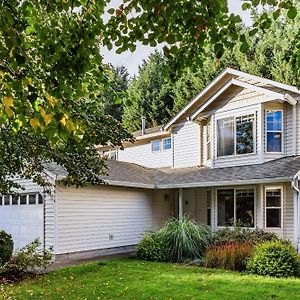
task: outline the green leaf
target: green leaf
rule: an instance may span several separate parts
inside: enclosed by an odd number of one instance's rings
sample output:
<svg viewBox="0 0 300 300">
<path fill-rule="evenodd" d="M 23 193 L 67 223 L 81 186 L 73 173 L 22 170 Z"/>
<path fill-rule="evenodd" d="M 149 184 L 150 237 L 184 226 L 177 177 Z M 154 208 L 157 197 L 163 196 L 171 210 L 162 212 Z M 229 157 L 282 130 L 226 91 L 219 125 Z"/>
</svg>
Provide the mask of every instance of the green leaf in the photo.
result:
<svg viewBox="0 0 300 300">
<path fill-rule="evenodd" d="M 280 10 L 279 9 L 274 12 L 273 13 L 273 19 L 276 20 L 277 20 L 280 15 Z"/>
<path fill-rule="evenodd" d="M 110 14 L 114 14 L 115 10 L 114 8 L 110 8 L 110 10 L 109 8 L 107 12 Z"/>
<path fill-rule="evenodd" d="M 294 19 L 297 15 L 297 10 L 294 6 L 292 7 L 288 10 L 288 11 L 287 15 L 289 19 Z"/>
<path fill-rule="evenodd" d="M 35 28 L 32 26 L 28 26 L 28 28 L 27 26 L 25 30 L 26 34 L 30 35 L 31 33 L 35 32 Z"/>
<path fill-rule="evenodd" d="M 247 52 L 249 48 L 249 44 L 245 41 L 241 44 L 240 49 L 240 51 L 244 53 L 246 53 Z"/>
<path fill-rule="evenodd" d="M 251 30 L 250 29 L 249 36 L 254 36 L 258 31 L 258 29 L 256 28 Z"/>
<path fill-rule="evenodd" d="M 245 10 L 250 9 L 251 8 L 251 4 L 246 2 L 245 1 L 242 5 L 242 9 Z"/>
<path fill-rule="evenodd" d="M 120 98 L 116 98 L 114 101 L 114 104 L 119 105 L 121 105 L 123 102 L 124 101 Z"/>
<path fill-rule="evenodd" d="M 252 0 L 252 5 L 255 7 L 259 5 L 260 4 L 260 0 Z"/>
</svg>

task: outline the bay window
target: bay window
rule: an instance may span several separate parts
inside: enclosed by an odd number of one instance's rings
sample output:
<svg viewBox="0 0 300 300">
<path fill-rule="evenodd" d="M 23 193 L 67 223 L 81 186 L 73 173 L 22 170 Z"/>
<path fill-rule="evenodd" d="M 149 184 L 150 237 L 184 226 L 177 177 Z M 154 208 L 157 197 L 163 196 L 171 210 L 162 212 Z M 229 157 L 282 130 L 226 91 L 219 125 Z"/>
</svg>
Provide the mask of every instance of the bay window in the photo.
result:
<svg viewBox="0 0 300 300">
<path fill-rule="evenodd" d="M 254 194 L 254 189 L 244 189 L 239 188 L 235 189 L 221 189 L 217 190 L 218 221 L 218 226 L 232 226 L 236 224 L 246 227 L 254 227 L 254 204 L 255 198 Z"/>
<path fill-rule="evenodd" d="M 266 114 L 266 145 L 267 143 L 266 151 L 269 152 L 282 152 L 282 134 L 283 124 L 282 111 L 278 110 L 279 111 L 267 111 Z"/>
<path fill-rule="evenodd" d="M 282 204 L 282 189 L 280 188 L 268 188 L 267 187 L 265 196 L 266 206 L 266 227 L 269 228 L 281 228 L 281 224 Z"/>
<path fill-rule="evenodd" d="M 218 148 L 217 150 L 218 156 L 224 156 L 233 155 L 234 153 L 234 118 L 230 117 L 230 118 L 221 119 L 217 121 L 218 139 Z"/>
<path fill-rule="evenodd" d="M 222 156 L 237 155 L 254 153 L 255 149 L 254 141 L 255 139 L 255 114 L 250 114 L 246 115 L 221 119 L 217 121 L 217 135 L 218 133 L 217 142 L 217 153 L 219 157 Z"/>
</svg>

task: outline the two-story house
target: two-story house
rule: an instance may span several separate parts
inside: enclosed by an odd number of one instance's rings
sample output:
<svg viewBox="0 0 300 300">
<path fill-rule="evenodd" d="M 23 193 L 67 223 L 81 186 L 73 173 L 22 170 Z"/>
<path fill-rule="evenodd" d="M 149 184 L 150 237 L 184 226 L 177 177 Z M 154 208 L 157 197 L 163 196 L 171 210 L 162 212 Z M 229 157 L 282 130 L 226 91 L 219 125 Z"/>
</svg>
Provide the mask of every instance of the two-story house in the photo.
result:
<svg viewBox="0 0 300 300">
<path fill-rule="evenodd" d="M 53 246 L 57 257 L 70 257 L 78 255 L 91 255 L 127 251 L 137 243 L 145 231 L 158 228 L 171 216 L 180 217 L 186 215 L 200 223 L 209 225 L 214 229 L 237 224 L 252 228 L 259 228 L 274 232 L 283 238 L 291 240 L 298 249 L 300 244 L 300 211 L 299 196 L 300 152 L 300 91 L 295 87 L 262 78 L 231 69 L 226 69 L 217 77 L 166 124 L 160 127 L 144 129 L 135 133 L 135 143 L 124 143 L 124 150 L 99 147 L 99 151 L 113 159 L 107 161 L 108 175 L 105 180 L 108 184 L 77 189 L 61 187 L 58 180 L 65 175 L 65 171 L 57 166 L 49 166 L 49 171 L 55 183 L 55 192 L 51 195 L 43 195 L 39 187 L 30 185 L 19 197 L 3 196 L 0 202 L 0 227 L 12 233 L 18 247 L 38 235 L 46 247 Z"/>
</svg>

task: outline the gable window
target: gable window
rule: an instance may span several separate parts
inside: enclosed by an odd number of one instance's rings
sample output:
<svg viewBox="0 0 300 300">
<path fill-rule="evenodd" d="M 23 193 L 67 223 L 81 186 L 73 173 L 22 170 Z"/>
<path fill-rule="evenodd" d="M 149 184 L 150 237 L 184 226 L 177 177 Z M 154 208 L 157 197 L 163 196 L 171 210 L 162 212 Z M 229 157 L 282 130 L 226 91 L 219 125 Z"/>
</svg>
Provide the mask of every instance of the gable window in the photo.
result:
<svg viewBox="0 0 300 300">
<path fill-rule="evenodd" d="M 250 114 L 246 115 L 221 119 L 217 121 L 217 132 L 218 136 L 217 143 L 217 154 L 220 158 L 220 156 L 227 156 L 234 155 L 249 154 L 254 153 L 255 149 L 254 145 L 255 135 L 255 114 Z"/>
<path fill-rule="evenodd" d="M 266 126 L 267 146 L 267 152 L 282 152 L 282 127 L 283 129 L 282 121 L 283 123 L 282 116 L 282 111 L 278 110 L 279 111 L 267 111 L 266 114 Z"/>
<path fill-rule="evenodd" d="M 254 227 L 254 199 L 255 201 L 254 193 L 254 189 L 242 189 L 221 189 L 217 190 L 218 219 L 218 226 L 232 226 L 236 224 L 246 227 Z"/>
<path fill-rule="evenodd" d="M 151 148 L 152 152 L 157 152 L 161 150 L 161 144 L 160 140 L 155 140 L 151 142 Z"/>
<path fill-rule="evenodd" d="M 233 155 L 234 153 L 234 118 L 230 117 L 231 118 L 222 119 L 217 121 L 218 139 L 218 148 L 217 150 L 218 156 L 224 156 Z"/>
<path fill-rule="evenodd" d="M 163 150 L 167 150 L 172 148 L 171 139 L 172 138 L 164 138 L 163 141 Z"/>
<path fill-rule="evenodd" d="M 269 228 L 281 228 L 281 224 L 282 204 L 282 189 L 280 188 L 267 188 L 266 191 L 266 221 L 266 227 Z"/>
</svg>

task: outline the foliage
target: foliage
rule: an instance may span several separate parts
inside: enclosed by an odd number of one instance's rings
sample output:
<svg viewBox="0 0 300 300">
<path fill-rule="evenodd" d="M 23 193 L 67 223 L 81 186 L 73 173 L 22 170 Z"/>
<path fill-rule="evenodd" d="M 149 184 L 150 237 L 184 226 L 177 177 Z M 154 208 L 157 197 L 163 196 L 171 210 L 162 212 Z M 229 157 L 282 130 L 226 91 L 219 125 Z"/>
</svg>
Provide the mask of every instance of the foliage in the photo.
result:
<svg viewBox="0 0 300 300">
<path fill-rule="evenodd" d="M 297 252 L 290 242 L 286 241 L 270 241 L 256 246 L 252 259 L 248 261 L 247 269 L 250 273 L 260 275 L 266 275 L 276 277 L 295 277 L 300 275 L 300 258 Z"/>
<path fill-rule="evenodd" d="M 161 235 L 168 252 L 168 256 L 169 261 L 176 262 L 183 262 L 186 260 L 192 260 L 196 259 L 201 258 L 209 243 L 211 236 L 211 231 L 208 227 L 196 224 L 196 222 L 184 216 L 183 218 L 171 218 L 160 230 Z"/>
<path fill-rule="evenodd" d="M 100 183 L 104 168 L 94 145 L 106 145 L 121 146 L 122 142 L 128 140 L 130 136 L 116 119 L 106 114 L 101 96 L 111 92 L 112 84 L 107 76 L 100 51 L 100 47 L 111 49 L 114 45 L 118 53 L 128 50 L 134 51 L 138 42 L 155 47 L 159 43 L 165 43 L 164 52 L 173 62 L 173 67 L 180 69 L 185 65 L 189 66 L 196 62 L 198 66 L 206 55 L 205 46 L 210 44 L 218 59 L 226 48 L 232 48 L 238 40 L 244 53 L 248 50 L 245 34 L 240 31 L 241 17 L 228 13 L 227 0 L 213 1 L 209 0 L 197 1 L 166 1 L 126 0 L 117 8 L 107 7 L 109 1 L 66 0 L 62 1 L 34 0 L 0 1 L 0 150 L 0 193 L 6 193 L 17 185 L 7 178 L 17 175 L 29 178 L 42 185 L 46 185 L 48 181 L 43 176 L 44 167 L 43 162 L 53 161 L 65 167 L 69 174 L 63 183 L 81 186 L 89 183 Z M 290 0 L 281 1 L 276 16 L 278 17 L 281 8 L 286 9 L 288 17 L 292 19 L 298 14 Z M 261 3 L 277 6 L 279 1 L 251 0 L 254 7 Z M 262 15 L 258 23 L 264 29 L 268 28 L 269 20 L 268 16 Z M 294 51 L 291 57 L 298 58 L 298 51 Z M 108 19 L 103 15 L 107 11 L 111 14 Z M 294 65 L 297 65 L 297 59 L 293 59 Z"/>
<path fill-rule="evenodd" d="M 136 257 L 143 260 L 156 261 L 167 261 L 167 251 L 166 246 L 164 242 L 160 233 L 147 233 L 137 246 L 135 252 Z"/>
<path fill-rule="evenodd" d="M 2 230 L 0 230 L 0 267 L 2 266 L 10 260 L 13 252 L 13 240 L 10 234 L 9 234 Z"/>
<path fill-rule="evenodd" d="M 216 246 L 225 244 L 236 243 L 242 243 L 246 242 L 253 245 L 259 244 L 267 241 L 278 240 L 278 237 L 273 233 L 264 231 L 260 229 L 253 229 L 242 227 L 237 226 L 233 228 L 228 228 L 228 227 L 218 230 L 213 233 L 212 242 Z"/>
<path fill-rule="evenodd" d="M 49 264 L 52 258 L 52 252 L 47 250 L 42 249 L 41 244 L 39 240 L 35 240 L 14 254 L 9 261 L 0 268 L 0 274 L 3 276 L 14 274 L 12 275 L 19 275 L 23 273 L 29 272 L 33 272 L 40 268 L 45 269 Z"/>
<path fill-rule="evenodd" d="M 282 300 L 288 299 L 299 300 L 300 279 L 290 278 L 275 278 L 256 276 L 225 270 L 203 268 L 181 265 L 143 261 L 131 259 L 120 259 L 101 262 L 94 262 L 55 270 L 39 277 L 16 284 L 2 285 L 0 299 L 71 299 L 95 299 L 99 298 L 104 300 L 113 299 L 171 299 L 231 299 L 250 300 L 254 299 L 267 300 L 274 298 Z"/>
<path fill-rule="evenodd" d="M 204 258 L 204 266 L 212 268 L 218 268 L 242 271 L 246 269 L 247 259 L 249 259 L 253 252 L 253 244 L 246 242 L 233 242 L 229 243 L 225 243 L 218 245 L 210 247 L 205 253 Z"/>
</svg>

